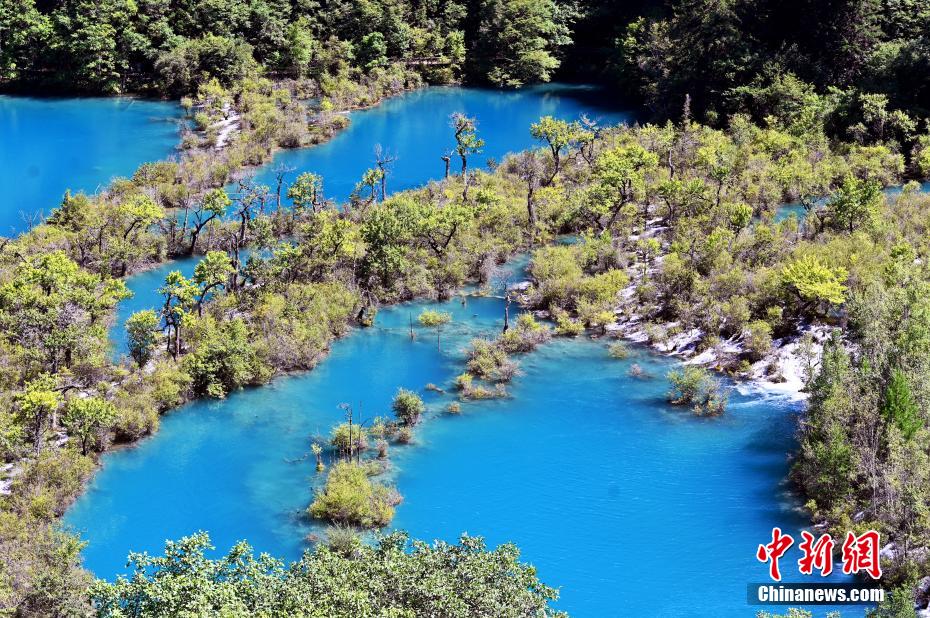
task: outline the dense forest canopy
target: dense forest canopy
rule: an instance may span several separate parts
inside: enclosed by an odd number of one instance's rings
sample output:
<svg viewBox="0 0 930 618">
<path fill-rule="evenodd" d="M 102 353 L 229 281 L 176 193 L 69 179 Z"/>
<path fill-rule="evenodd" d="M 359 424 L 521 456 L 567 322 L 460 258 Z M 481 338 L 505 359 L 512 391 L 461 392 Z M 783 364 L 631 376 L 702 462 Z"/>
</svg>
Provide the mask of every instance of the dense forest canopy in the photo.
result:
<svg viewBox="0 0 930 618">
<path fill-rule="evenodd" d="M 593 79 L 622 88 L 626 95 L 643 101 L 657 118 L 677 117 L 687 96 L 696 119 L 721 122 L 734 111 L 750 111 L 761 119 L 779 109 L 773 98 L 795 102 L 813 95 L 830 96 L 833 107 L 852 116 L 844 126 L 863 124 L 867 131 L 883 131 L 883 124 L 914 132 L 913 121 L 927 116 L 930 77 L 930 6 L 915 0 L 668 0 L 664 2 L 571 0 L 465 0 L 457 3 L 434 0 L 244 0 L 196 2 L 189 0 L 1 0 L 0 5 L 0 83 L 103 92 L 152 92 L 171 95 L 188 94 L 203 77 L 217 77 L 225 84 L 258 71 L 281 77 L 333 75 L 348 69 L 368 70 L 398 60 L 418 69 L 429 82 L 465 81 L 511 87 L 558 77 Z M 875 112 L 883 108 L 907 111 L 912 123 Z"/>
<path fill-rule="evenodd" d="M 569 23 L 574 13 L 548 0 L 486 0 L 470 3 L 392 0 L 361 1 L 247 0 L 197 2 L 158 0 L 53 1 L 5 0 L 0 5 L 0 81 L 22 85 L 51 85 L 66 89 L 113 93 L 139 91 L 173 95 L 190 93 L 202 78 L 216 77 L 225 85 L 259 71 L 278 77 L 332 76 L 351 68 L 367 71 L 397 60 L 420 69 L 432 82 L 445 83 L 469 75 L 471 80 L 511 86 L 548 79 L 559 63 L 556 50 L 569 43 Z"/>
<path fill-rule="evenodd" d="M 675 0 L 656 10 L 644 6 L 636 10 L 620 9 L 633 19 L 611 23 L 612 31 L 591 38 L 608 44 L 601 52 L 613 66 L 618 80 L 640 94 L 657 115 L 668 115 L 677 112 L 686 93 L 698 118 L 715 120 L 758 100 L 767 89 L 790 100 L 796 93 L 785 87 L 784 75 L 792 75 L 821 95 L 833 92 L 838 96 L 854 97 L 867 93 L 885 97 L 891 109 L 901 109 L 922 118 L 928 110 L 927 74 L 930 67 L 930 8 L 925 3 L 907 0 L 838 0 L 825 2 L 812 0 Z"/>
</svg>

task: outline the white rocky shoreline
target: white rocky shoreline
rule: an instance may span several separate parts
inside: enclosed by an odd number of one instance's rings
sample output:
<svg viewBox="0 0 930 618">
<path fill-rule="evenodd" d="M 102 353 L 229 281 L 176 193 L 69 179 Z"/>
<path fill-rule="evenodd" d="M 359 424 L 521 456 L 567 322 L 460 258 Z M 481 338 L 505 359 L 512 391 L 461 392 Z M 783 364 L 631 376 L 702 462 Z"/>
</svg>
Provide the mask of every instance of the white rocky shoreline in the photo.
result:
<svg viewBox="0 0 930 618">
<path fill-rule="evenodd" d="M 791 401 L 807 401 L 806 384 L 819 365 L 824 345 L 837 326 L 820 323 L 800 324 L 792 335 L 772 340 L 771 350 L 759 360 L 751 364 L 748 371 L 733 377 L 736 391 L 746 395 L 755 393 Z M 698 345 L 705 333 L 697 327 L 682 331 L 679 322 L 661 323 L 647 323 L 636 309 L 635 290 L 643 276 L 634 269 L 626 269 L 632 280 L 619 294 L 620 301 L 615 308 L 616 321 L 604 327 L 604 336 L 629 341 L 648 347 L 657 353 L 682 360 L 686 364 L 698 365 L 721 372 L 724 364 L 746 351 L 740 336 L 735 336 L 703 351 L 698 351 Z M 915 588 L 917 601 L 914 607 L 916 618 L 930 618 L 930 575 L 919 580 Z M 528 279 L 507 286 L 507 290 L 524 307 L 532 306 L 531 295 L 535 282 Z M 900 551 L 894 543 L 887 543 L 879 553 L 884 560 L 894 560 Z M 652 220 L 647 226 L 644 236 L 652 236 L 662 230 L 657 220 Z M 533 314 L 539 319 L 551 319 L 550 311 L 538 310 Z M 812 522 L 811 528 L 826 529 L 826 522 Z M 808 348 L 802 352 L 802 340 L 809 336 Z M 865 513 L 858 513 L 854 519 L 860 522 Z M 652 274 L 657 270 L 653 266 L 645 274 Z M 656 337 L 656 329 L 662 330 L 661 337 Z M 926 547 L 911 551 L 930 551 Z M 662 255 L 653 261 L 661 263 Z"/>
<path fill-rule="evenodd" d="M 748 372 L 736 377 L 736 389 L 743 393 L 758 391 L 795 400 L 804 400 L 808 397 L 805 389 L 808 371 L 800 350 L 802 337 L 809 334 L 813 342 L 811 349 L 811 362 L 818 365 L 823 346 L 834 327 L 821 324 L 810 324 L 802 327 L 796 334 L 773 340 L 771 350 L 761 359 L 752 364 Z M 728 357 L 740 356 L 745 350 L 739 337 L 732 337 L 711 348 L 699 352 L 697 346 L 704 335 L 702 329 L 695 328 L 673 335 L 662 341 L 652 341 L 639 315 L 634 314 L 604 328 L 608 336 L 624 339 L 647 346 L 661 354 L 681 359 L 687 364 L 698 365 L 717 370 Z M 676 321 L 658 326 L 666 331 L 675 329 L 679 326 Z"/>
</svg>

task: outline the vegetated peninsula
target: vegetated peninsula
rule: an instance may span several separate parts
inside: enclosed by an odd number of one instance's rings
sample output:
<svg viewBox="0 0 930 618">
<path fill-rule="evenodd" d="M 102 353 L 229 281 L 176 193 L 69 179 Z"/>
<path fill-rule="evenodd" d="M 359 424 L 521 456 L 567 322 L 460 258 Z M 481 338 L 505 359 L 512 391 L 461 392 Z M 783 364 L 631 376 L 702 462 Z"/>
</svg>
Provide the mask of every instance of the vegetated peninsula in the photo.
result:
<svg viewBox="0 0 930 618">
<path fill-rule="evenodd" d="M 530 282 L 520 287 L 519 301 L 540 314 L 519 317 L 495 340 L 474 340 L 457 386 L 464 400 L 497 396 L 516 373 L 516 357 L 557 336 L 624 335 L 692 358 L 693 364 L 673 374 L 670 400 L 703 415 L 725 414 L 726 394 L 704 364 L 737 378 L 784 382 L 810 393 L 791 474 L 814 521 L 833 531 L 874 527 L 886 537 L 884 583 L 895 592 L 878 615 L 900 616 L 926 605 L 930 512 L 927 399 L 927 198 L 917 182 L 930 174 L 930 142 L 926 130 L 927 10 L 892 3 L 848 2 L 821 8 L 792 2 L 671 2 L 662 7 L 522 0 L 432 4 L 400 2 L 201 5 L 108 2 L 49 5 L 8 1 L 0 6 L 0 84 L 7 88 L 182 96 L 192 124 L 174 160 L 150 163 L 96 195 L 68 194 L 46 221 L 0 246 L 0 453 L 7 462 L 0 526 L 0 609 L 13 615 L 345 615 L 405 612 L 410 615 L 554 615 L 555 590 L 541 583 L 511 545 L 489 550 L 477 538 L 425 546 L 391 534 L 370 547 L 339 531 L 290 569 L 239 544 L 225 558 L 205 559 L 208 538 L 200 534 L 168 545 L 165 558 L 134 556 L 138 578 L 91 585 L 79 562 L 80 543 L 55 524 L 92 472 L 100 452 L 155 432 L 161 414 L 194 397 L 215 397 L 320 363 L 334 338 L 372 323 L 379 306 L 415 298 L 447 298 L 469 283 L 488 285 L 498 264 L 519 252 L 531 252 Z M 444 178 L 411 191 L 389 194 L 390 157 L 379 157 L 344 203 L 327 199 L 319 175 L 280 168 L 275 187 L 255 184 L 244 171 L 268 162 L 275 149 L 318 144 L 345 126 L 344 112 L 421 85 L 461 81 L 513 88 L 551 78 L 563 71 L 621 85 L 653 115 L 648 123 L 617 127 L 545 117 L 527 128 L 540 148 L 514 154 L 485 170 L 469 165 L 489 138 L 465 111 L 451 117 Z M 402 391 L 378 431 L 336 427 L 329 446 L 341 453 L 308 513 L 344 525 L 378 527 L 388 523 L 399 496 L 373 477 L 389 442 L 408 443 L 423 414 L 423 402 Z M 161 310 L 136 313 L 127 323 L 130 361 L 115 364 L 107 354 L 107 327 L 117 303 L 126 296 L 124 277 L 165 260 L 194 254 L 203 256 L 191 278 L 174 272 L 163 282 Z M 447 316 L 424 314 L 418 322 L 439 329 Z M 800 30 L 782 27 L 801 12 L 808 16 Z M 800 204 L 798 215 L 780 216 L 785 203 Z M 379 455 L 361 459 L 370 437 Z M 580 239 L 574 245 L 555 242 L 567 233 Z"/>
</svg>

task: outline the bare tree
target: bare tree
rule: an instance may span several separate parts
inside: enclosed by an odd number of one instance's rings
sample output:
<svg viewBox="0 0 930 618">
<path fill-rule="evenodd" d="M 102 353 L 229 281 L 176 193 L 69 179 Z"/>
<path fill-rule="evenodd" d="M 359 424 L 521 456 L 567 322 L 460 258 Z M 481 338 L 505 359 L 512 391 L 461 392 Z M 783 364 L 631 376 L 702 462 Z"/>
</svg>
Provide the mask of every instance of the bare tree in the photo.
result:
<svg viewBox="0 0 930 618">
<path fill-rule="evenodd" d="M 392 155 L 379 144 L 375 146 L 375 158 L 376 166 L 380 173 L 381 202 L 386 201 L 386 180 L 391 166 L 397 159 L 396 155 Z"/>
<path fill-rule="evenodd" d="M 535 243 L 537 224 L 537 214 L 535 204 L 535 192 L 540 187 L 542 171 L 542 164 L 536 152 L 534 151 L 526 151 L 517 157 L 516 163 L 519 176 L 526 183 L 527 197 L 527 203 L 528 226 L 531 246 Z"/>
<path fill-rule="evenodd" d="M 296 170 L 295 167 L 280 163 L 272 170 L 274 174 L 276 183 L 276 188 L 275 192 L 276 198 L 276 209 L 280 210 L 281 207 L 282 191 L 285 179 L 288 174 Z"/>
</svg>

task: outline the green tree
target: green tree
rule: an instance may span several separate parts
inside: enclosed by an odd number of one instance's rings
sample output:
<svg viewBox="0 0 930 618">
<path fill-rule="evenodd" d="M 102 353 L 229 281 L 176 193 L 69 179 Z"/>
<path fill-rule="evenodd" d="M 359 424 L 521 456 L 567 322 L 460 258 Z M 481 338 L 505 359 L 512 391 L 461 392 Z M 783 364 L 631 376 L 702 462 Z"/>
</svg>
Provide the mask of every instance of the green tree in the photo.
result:
<svg viewBox="0 0 930 618">
<path fill-rule="evenodd" d="M 476 214 L 476 209 L 467 204 L 457 203 L 449 203 L 439 206 L 427 201 L 416 201 L 408 204 L 411 209 L 415 235 L 424 241 L 429 248 L 441 259 L 445 258 L 450 246 L 456 238 L 467 232 Z"/>
<path fill-rule="evenodd" d="M 410 542 L 403 532 L 379 537 L 371 544 L 358 544 L 350 554 L 342 554 L 321 543 L 290 568 L 266 555 L 256 558 L 247 544 L 239 543 L 226 555 L 212 559 L 206 554 L 213 549 L 205 532 L 167 544 L 163 557 L 134 552 L 129 559 L 136 577 L 119 579 L 112 583 L 99 579 L 89 592 L 99 618 L 123 618 L 128 608 L 149 618 L 163 618 L 200 614 L 205 606 L 223 615 L 323 615 L 333 618 L 412 615 L 469 618 L 492 616 L 503 618 L 523 618 L 530 615 L 542 618 L 565 618 L 565 614 L 552 610 L 548 604 L 558 598 L 558 591 L 540 582 L 535 568 L 520 561 L 519 550 L 510 543 L 489 551 L 480 537 L 462 536 L 457 544 Z"/>
<path fill-rule="evenodd" d="M 369 209 L 361 230 L 361 235 L 366 247 L 363 264 L 363 274 L 377 276 L 382 286 L 388 288 L 394 283 L 395 279 L 410 266 L 406 251 L 408 242 L 412 235 L 415 223 L 412 219 L 410 209 L 393 198 L 384 203 L 376 205 Z"/>
<path fill-rule="evenodd" d="M 469 155 L 480 153 L 484 145 L 484 140 L 478 137 L 475 119 L 469 117 L 462 113 L 453 113 L 451 117 L 451 124 L 454 131 L 454 136 L 456 143 L 456 152 L 460 158 L 461 162 L 461 172 L 463 177 L 464 191 L 463 195 L 467 198 L 468 181 L 467 170 L 467 160 Z"/>
<path fill-rule="evenodd" d="M 568 42 L 566 25 L 557 22 L 558 11 L 553 0 L 483 0 L 480 4 L 480 23 L 478 35 L 470 51 L 474 64 L 473 69 L 479 73 L 481 78 L 496 86 L 515 88 L 528 83 L 547 82 L 560 63 L 555 54 L 559 46 Z"/>
<path fill-rule="evenodd" d="M 80 440 L 82 454 L 86 455 L 91 440 L 95 439 L 100 431 L 110 426 L 116 420 L 116 409 L 112 403 L 99 397 L 89 397 L 83 398 L 73 397 L 68 401 L 62 421 L 70 435 Z"/>
<path fill-rule="evenodd" d="M 418 317 L 419 324 L 425 327 L 438 327 L 450 322 L 452 319 L 452 315 L 447 312 L 426 309 Z"/>
<path fill-rule="evenodd" d="M 29 428 L 33 442 L 36 457 L 40 455 L 45 439 L 45 435 L 50 426 L 55 426 L 54 417 L 60 403 L 60 394 L 56 387 L 56 381 L 54 377 L 48 374 L 44 374 L 26 383 L 24 390 L 16 395 L 17 411 L 17 421 Z"/>
<path fill-rule="evenodd" d="M 120 203 L 115 211 L 123 223 L 122 235 L 124 240 L 130 240 L 134 231 L 146 228 L 164 215 L 164 211 L 151 197 L 141 194 L 136 194 L 127 198 Z"/>
<path fill-rule="evenodd" d="M 844 283 L 847 277 L 847 271 L 841 267 L 831 267 L 824 264 L 814 255 L 806 255 L 793 260 L 782 269 L 782 282 L 803 302 L 805 307 L 824 302 L 832 304 L 842 304 L 845 299 L 846 287 Z"/>
<path fill-rule="evenodd" d="M 51 28 L 48 16 L 37 10 L 34 0 L 23 0 L 16 2 L 5 0 L 0 3 L 0 82 L 24 77 L 23 72 L 35 67 L 41 56 L 40 49 L 47 49 Z"/>
<path fill-rule="evenodd" d="M 831 227 L 851 233 L 857 229 L 862 227 L 869 228 L 874 221 L 883 198 L 880 184 L 875 181 L 861 180 L 851 176 L 847 176 L 840 187 L 827 202 L 826 213 Z"/>
<path fill-rule="evenodd" d="M 810 388 L 810 402 L 807 418 L 803 430 L 798 461 L 793 471 L 794 475 L 809 496 L 815 499 L 817 507 L 827 512 L 836 505 L 842 505 L 852 493 L 856 477 L 855 452 L 847 434 L 847 429 L 851 424 L 849 419 L 855 407 L 854 400 L 856 390 L 850 359 L 837 332 L 824 345 L 819 371 Z"/>
<path fill-rule="evenodd" d="M 291 201 L 297 214 L 306 211 L 316 212 L 323 206 L 323 198 L 322 187 L 323 180 L 321 176 L 310 172 L 305 172 L 300 174 L 292 185 L 288 188 L 287 196 Z"/>
<path fill-rule="evenodd" d="M 364 427 L 356 423 L 351 425 L 347 422 L 341 423 L 333 428 L 330 439 L 330 445 L 349 461 L 353 460 L 355 456 L 368 448 L 369 431 Z"/>
<path fill-rule="evenodd" d="M 886 387 L 882 409 L 882 413 L 887 422 L 896 425 L 906 439 L 911 439 L 923 425 L 920 409 L 912 393 L 907 376 L 901 370 L 896 368 L 893 371 Z"/>
<path fill-rule="evenodd" d="M 136 194 L 123 199 L 115 209 L 113 218 L 110 223 L 117 228 L 117 232 L 111 237 L 108 252 L 121 276 L 125 276 L 129 272 L 130 264 L 138 262 L 146 257 L 146 251 L 150 249 L 141 238 L 143 234 L 147 234 L 150 226 L 164 216 L 164 211 L 151 197 L 141 194 Z"/>
<path fill-rule="evenodd" d="M 868 614 L 868 618 L 910 618 L 915 612 L 915 608 L 913 586 L 907 585 L 901 585 L 891 590 L 884 601 L 877 606 L 874 610 L 870 610 Z"/>
<path fill-rule="evenodd" d="M 658 158 L 656 154 L 645 149 L 637 143 L 622 145 L 601 154 L 596 161 L 594 179 L 594 186 L 591 191 L 591 212 L 599 231 L 611 229 L 620 214 L 623 207 L 644 198 L 648 175 L 655 170 L 658 164 Z"/>
<path fill-rule="evenodd" d="M 121 91 L 123 77 L 128 70 L 128 46 L 134 34 L 132 21 L 136 10 L 136 4 L 125 0 L 106 0 L 100 1 L 78 0 L 72 8 L 72 13 L 68 15 L 56 12 L 54 16 L 57 28 L 68 32 L 58 42 L 74 79 L 81 88 L 113 94 Z"/>
<path fill-rule="evenodd" d="M 194 93 L 199 83 L 204 83 L 215 77 L 224 86 L 228 87 L 236 81 L 255 76 L 258 66 L 253 55 L 253 47 L 240 38 L 216 35 L 208 33 L 199 38 L 180 38 L 172 37 L 173 46 L 159 53 L 154 62 L 154 71 L 159 89 L 169 94 L 177 96 Z"/>
<path fill-rule="evenodd" d="M 362 177 L 356 185 L 352 193 L 352 200 L 357 203 L 361 202 L 364 208 L 369 206 L 377 200 L 378 194 L 378 187 L 385 179 L 385 175 L 383 170 L 376 168 L 370 168 L 363 172 Z"/>
<path fill-rule="evenodd" d="M 221 398 L 234 389 L 253 383 L 258 383 L 267 378 L 250 338 L 246 324 L 239 318 L 217 324 L 209 323 L 204 327 L 207 332 L 197 344 L 196 349 L 185 357 L 184 366 L 193 381 L 191 387 L 195 395 Z"/>
<path fill-rule="evenodd" d="M 550 186 L 561 171 L 562 157 L 574 143 L 583 138 L 585 134 L 578 122 L 568 122 L 556 119 L 550 116 L 544 116 L 538 122 L 531 125 L 530 131 L 533 138 L 540 141 L 544 141 L 549 149 L 553 160 L 553 170 L 548 180 L 542 184 Z"/>
<path fill-rule="evenodd" d="M 166 299 L 162 309 L 162 316 L 165 321 L 169 332 L 168 343 L 168 350 L 176 360 L 181 353 L 182 339 L 182 328 L 186 316 L 194 304 L 198 289 L 195 284 L 182 275 L 181 271 L 172 271 L 166 276 L 165 283 L 158 291 Z"/>
<path fill-rule="evenodd" d="M 201 315 L 204 302 L 208 294 L 215 289 L 225 285 L 234 270 L 231 260 L 225 252 L 219 251 L 209 251 L 195 267 L 193 281 L 200 288 L 196 303 L 199 315 Z"/>
<path fill-rule="evenodd" d="M 388 48 L 383 34 L 379 32 L 372 32 L 362 37 L 356 49 L 356 57 L 360 64 L 364 69 L 369 71 L 375 68 L 385 66 L 388 61 L 387 56 Z"/>
<path fill-rule="evenodd" d="M 219 217 L 223 217 L 231 204 L 231 200 L 223 189 L 217 188 L 210 191 L 205 195 L 202 201 L 198 203 L 194 211 L 194 217 L 193 226 L 190 233 L 190 240 L 189 253 L 194 253 L 198 238 L 204 228 Z"/>
<path fill-rule="evenodd" d="M 287 41 L 282 54 L 282 63 L 297 78 L 305 77 L 310 74 L 315 54 L 319 45 L 313 35 L 311 20 L 306 16 L 300 16 L 297 20 L 291 23 L 287 30 Z"/>
<path fill-rule="evenodd" d="M 145 366 L 151 358 L 153 350 L 157 344 L 160 332 L 160 319 L 154 310 L 143 310 L 134 313 L 126 319 L 125 326 L 127 337 L 127 345 L 130 355 L 140 368 Z"/>
</svg>

